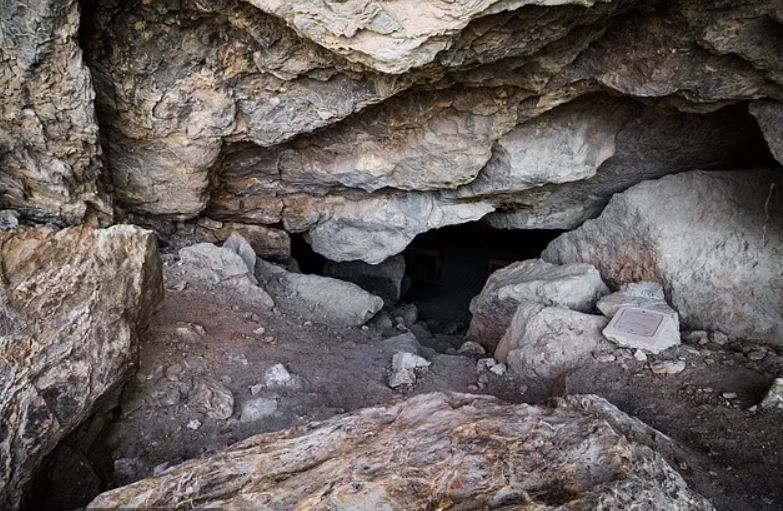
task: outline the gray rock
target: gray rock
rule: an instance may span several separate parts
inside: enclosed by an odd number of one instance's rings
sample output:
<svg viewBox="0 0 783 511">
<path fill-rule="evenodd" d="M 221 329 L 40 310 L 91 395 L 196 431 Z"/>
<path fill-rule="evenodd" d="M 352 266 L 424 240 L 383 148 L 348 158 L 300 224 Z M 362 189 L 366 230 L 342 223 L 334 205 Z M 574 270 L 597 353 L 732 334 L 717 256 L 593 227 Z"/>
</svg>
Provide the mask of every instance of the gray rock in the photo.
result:
<svg viewBox="0 0 783 511">
<path fill-rule="evenodd" d="M 394 371 L 403 370 L 411 370 L 421 368 L 425 368 L 430 366 L 430 362 L 420 356 L 407 352 L 398 352 L 393 356 L 392 363 L 392 367 Z"/>
<path fill-rule="evenodd" d="M 338 509 L 386 506 L 390 509 L 419 509 L 436 495 L 438 500 L 460 505 L 493 507 L 514 495 L 534 495 L 537 507 L 631 508 L 643 502 L 652 509 L 711 511 L 709 502 L 688 488 L 682 477 L 655 451 L 643 443 L 667 437 L 633 419 L 597 396 L 570 396 L 542 406 L 508 404 L 493 397 L 461 394 L 422 394 L 403 401 L 357 411 L 303 427 L 251 437 L 212 456 L 190 460 L 155 477 L 106 492 L 88 504 L 88 509 L 133 508 L 141 503 L 151 508 L 175 508 L 193 500 L 205 507 L 298 508 L 326 498 L 325 505 Z M 516 438 L 515 442 L 502 442 L 502 448 L 488 449 L 499 438 Z M 435 487 L 415 483 L 422 480 L 439 482 Z M 184 477 L 189 481 L 187 495 L 181 491 Z M 286 475 L 285 484 L 269 475 Z M 542 445 L 557 445 L 557 449 L 541 449 Z M 416 456 L 399 456 L 401 449 Z M 562 487 L 575 489 L 564 494 Z M 355 467 L 364 467 L 359 476 Z"/>
<path fill-rule="evenodd" d="M 404 333 L 384 340 L 382 344 L 386 349 L 413 354 L 417 354 L 421 351 L 421 346 L 413 333 Z"/>
<path fill-rule="evenodd" d="M 323 275 L 354 283 L 366 290 L 382 298 L 387 305 L 393 305 L 400 299 L 402 284 L 405 273 L 405 261 L 403 255 L 396 255 L 378 264 L 374 265 L 358 261 L 337 263 L 329 261 L 324 267 Z"/>
<path fill-rule="evenodd" d="M 272 398 L 266 398 L 262 397 L 244 401 L 241 405 L 241 409 L 240 422 L 250 422 L 260 420 L 272 416 L 277 412 L 278 404 L 276 399 Z"/>
<path fill-rule="evenodd" d="M 301 385 L 300 377 L 290 374 L 283 364 L 278 363 L 265 370 L 263 377 L 263 385 L 267 388 L 299 388 Z"/>
<path fill-rule="evenodd" d="M 400 369 L 392 372 L 389 378 L 389 387 L 396 389 L 402 387 L 415 385 L 416 381 L 416 375 L 413 369 Z"/>
<path fill-rule="evenodd" d="M 680 344 L 680 332 L 678 323 L 676 319 L 676 314 L 662 312 L 653 309 L 628 306 L 622 306 L 614 315 L 608 325 L 603 331 L 603 335 L 608 339 L 618 345 L 624 347 L 644 350 L 656 354 L 673 346 Z"/>
<path fill-rule="evenodd" d="M 783 164 L 783 105 L 780 101 L 765 100 L 753 102 L 749 105 L 749 110 L 756 119 L 763 133 L 771 152 L 777 161 Z"/>
<path fill-rule="evenodd" d="M 329 202 L 328 199 L 319 200 L 323 205 L 310 204 L 309 208 L 325 210 L 316 224 L 310 227 L 307 236 L 313 250 L 334 261 L 361 260 L 371 264 L 378 264 L 392 256 L 402 252 L 417 235 L 437 228 L 478 220 L 495 209 L 491 204 L 454 202 L 443 199 L 439 194 L 422 192 L 418 193 L 394 193 L 374 194 L 360 199 Z"/>
<path fill-rule="evenodd" d="M 671 315 L 678 322 L 678 317 L 677 312 L 670 307 L 666 301 L 664 292 L 662 286 L 656 282 L 634 282 L 632 283 L 623 284 L 617 292 L 601 297 L 596 304 L 596 307 L 602 314 L 611 319 L 622 307 L 639 307 L 654 310 L 662 313 Z"/>
<path fill-rule="evenodd" d="M 775 408 L 779 409 L 783 409 L 783 378 L 776 378 L 771 385 L 769 389 L 759 406 L 765 409 L 771 409 Z"/>
<path fill-rule="evenodd" d="M 686 366 L 686 362 L 677 360 L 675 361 L 663 361 L 655 362 L 650 366 L 653 373 L 657 374 L 670 375 L 678 374 L 685 370 Z"/>
<path fill-rule="evenodd" d="M 758 339 L 774 343 L 783 338 L 783 295 L 779 291 L 783 277 L 783 227 L 772 219 L 783 214 L 782 203 L 775 199 L 764 210 L 771 185 L 781 189 L 783 176 L 779 171 L 758 169 L 748 171 L 714 172 L 692 171 L 642 183 L 614 197 L 600 217 L 553 241 L 543 254 L 543 259 L 556 263 L 590 263 L 596 266 L 605 280 L 615 286 L 641 280 L 666 282 L 666 292 L 686 329 L 720 330 L 734 337 Z"/>
<path fill-rule="evenodd" d="M 458 353 L 462 354 L 471 355 L 482 355 L 486 354 L 485 348 L 481 345 L 473 341 L 467 341 L 462 344 L 458 350 Z"/>
<path fill-rule="evenodd" d="M 254 275 L 256 263 L 256 254 L 253 248 L 245 238 L 236 232 L 232 232 L 223 244 L 222 247 L 230 250 L 234 252 L 242 259 L 246 266 L 249 273 Z"/>
<path fill-rule="evenodd" d="M 215 380 L 209 379 L 197 381 L 187 400 L 191 406 L 200 411 L 205 413 L 208 417 L 218 420 L 225 420 L 231 417 L 233 413 L 234 403 L 234 397 L 231 391 L 223 384 Z"/>
<path fill-rule="evenodd" d="M 234 249 L 227 247 L 218 247 L 209 243 L 199 243 L 179 250 L 179 257 L 182 262 L 198 270 L 201 277 L 216 282 L 227 280 L 233 277 L 249 275 L 255 279 L 242 257 Z"/>
<path fill-rule="evenodd" d="M 256 270 L 257 277 L 277 300 L 292 299 L 297 307 L 297 312 L 307 319 L 338 327 L 360 326 L 375 315 L 383 306 L 383 300 L 379 297 L 369 293 L 354 284 L 327 277 L 292 273 L 274 264 L 258 259 Z"/>
<path fill-rule="evenodd" d="M 553 265 L 540 259 L 535 259 L 514 263 L 495 272 L 490 276 L 480 294 L 471 301 L 470 310 L 473 315 L 468 333 L 469 337 L 490 348 L 494 348 L 504 333 L 509 324 L 518 304 L 524 302 L 535 302 L 547 306 L 560 306 L 584 312 L 590 312 L 599 298 L 609 292 L 596 268 L 588 264 Z"/>
<path fill-rule="evenodd" d="M 0 358 L 3 368 L 0 372 L 0 430 L 4 431 L 0 448 L 0 509 L 17 509 L 38 466 L 61 440 L 94 414 L 99 403 L 112 399 L 112 395 L 132 374 L 139 336 L 163 296 L 162 274 L 154 234 L 136 227 L 122 225 L 104 229 L 81 227 L 60 230 L 44 227 L 0 231 L 0 267 L 4 268 L 0 286 Z"/>
<path fill-rule="evenodd" d="M 16 209 L 22 217 L 44 222 L 76 224 L 86 221 L 110 221 L 112 216 L 111 200 L 100 190 L 99 179 L 103 168 L 91 73 L 86 65 L 79 42 L 80 15 L 78 2 L 60 0 L 44 2 L 20 0 L 4 6 L 0 19 L 0 82 L 3 92 L 0 98 L 0 209 Z"/>
<path fill-rule="evenodd" d="M 12 210 L 0 210 L 0 230 L 13 229 L 19 226 L 19 219 L 16 211 Z"/>
<path fill-rule="evenodd" d="M 551 379 L 557 377 L 564 371 L 582 363 L 591 352 L 607 344 L 601 333 L 607 322 L 605 317 L 586 314 L 561 307 L 547 307 L 537 303 L 523 302 L 518 307 L 506 332 L 495 351 L 495 359 L 506 363 L 510 369 L 518 375 L 534 379 Z"/>
</svg>

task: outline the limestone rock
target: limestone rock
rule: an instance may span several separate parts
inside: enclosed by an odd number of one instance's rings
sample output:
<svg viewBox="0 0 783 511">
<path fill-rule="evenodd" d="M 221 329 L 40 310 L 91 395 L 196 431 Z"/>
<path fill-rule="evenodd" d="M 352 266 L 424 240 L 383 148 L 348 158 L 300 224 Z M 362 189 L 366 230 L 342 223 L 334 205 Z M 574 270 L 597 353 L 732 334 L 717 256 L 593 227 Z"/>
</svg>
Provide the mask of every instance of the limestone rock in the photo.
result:
<svg viewBox="0 0 783 511">
<path fill-rule="evenodd" d="M 609 291 L 595 267 L 588 264 L 564 265 L 558 266 L 539 259 L 534 259 L 514 263 L 495 272 L 490 276 L 480 294 L 471 301 L 470 310 L 473 315 L 467 336 L 490 348 L 495 347 L 509 325 L 519 303 L 528 301 L 548 306 L 560 306 L 584 312 L 590 312 L 598 299 Z"/>
<path fill-rule="evenodd" d="M 416 235 L 437 228 L 478 220 L 495 209 L 492 205 L 484 203 L 462 203 L 445 200 L 437 193 L 390 193 L 381 195 L 371 195 L 362 199 L 341 201 L 330 206 L 308 233 L 307 238 L 314 250 L 334 261 L 345 261 L 360 260 L 372 264 L 377 264 L 403 251 Z"/>
<path fill-rule="evenodd" d="M 78 40 L 80 16 L 78 4 L 75 0 L 58 0 L 43 2 L 20 0 L 5 5 L 0 14 L 0 98 L 0 209 L 9 208 L 18 210 L 21 216 L 37 220 L 73 224 L 88 220 L 109 220 L 112 214 L 109 200 L 101 191 L 97 180 L 102 169 L 98 126 L 95 116 L 93 87 L 90 72 L 84 63 Z"/>
<path fill-rule="evenodd" d="M 560 264 L 580 262 L 593 264 L 612 286 L 643 280 L 661 281 L 685 328 L 724 332 L 730 336 L 778 342 L 783 334 L 783 296 L 779 291 L 783 283 L 783 228 L 777 219 L 783 214 L 783 202 L 776 196 L 767 204 L 770 189 L 774 185 L 779 190 L 783 181 L 780 170 L 758 170 L 719 172 L 692 171 L 641 183 L 614 197 L 600 217 L 554 240 L 542 255 L 545 260 Z"/>
<path fill-rule="evenodd" d="M 405 259 L 401 254 L 390 258 L 378 264 L 373 265 L 359 261 L 336 263 L 331 261 L 326 263 L 323 272 L 327 276 L 354 283 L 366 290 L 382 298 L 387 305 L 393 305 L 399 300 L 402 290 L 402 285 L 405 273 Z"/>
<path fill-rule="evenodd" d="M 256 263 L 256 254 L 255 252 L 247 240 L 238 233 L 231 233 L 221 247 L 231 250 L 241 258 L 250 274 L 254 275 Z"/>
<path fill-rule="evenodd" d="M 104 399 L 117 390 L 129 375 L 135 361 L 137 339 L 163 295 L 161 268 L 154 234 L 136 227 L 121 225 L 101 230 L 81 226 L 59 230 L 43 227 L 0 231 L 0 265 L 3 275 L 0 288 L 0 396 L 0 508 L 17 509 L 37 466 L 57 445 L 59 441 L 87 419 Z"/>
<path fill-rule="evenodd" d="M 267 388 L 297 388 L 301 386 L 301 382 L 299 377 L 291 374 L 282 363 L 278 363 L 265 370 L 263 377 L 263 385 Z"/>
<path fill-rule="evenodd" d="M 680 112 L 658 106 L 645 106 L 631 101 L 591 95 L 562 106 L 515 129 L 546 122 L 546 129 L 552 131 L 554 140 L 568 136 L 565 140 L 579 149 L 580 132 L 573 126 L 587 126 L 584 116 L 591 111 L 603 124 L 603 130 L 590 135 L 590 142 L 606 149 L 612 147 L 612 153 L 589 175 L 582 179 L 561 184 L 548 184 L 542 181 L 543 186 L 527 190 L 523 187 L 516 188 L 512 196 L 501 198 L 503 212 L 490 214 L 488 222 L 498 228 L 551 229 L 574 229 L 588 219 L 598 216 L 612 195 L 644 180 L 655 179 L 671 173 L 699 168 L 708 163 L 710 168 L 723 169 L 744 168 L 763 163 L 764 147 L 759 144 L 756 127 L 743 107 L 729 107 L 713 113 L 704 114 Z M 566 152 L 560 157 L 565 157 L 568 150 L 554 145 L 554 151 Z M 489 166 L 478 176 L 482 180 Z M 585 156 L 591 153 L 585 148 L 581 148 Z M 610 117 L 606 110 L 617 112 Z"/>
<path fill-rule="evenodd" d="M 628 306 L 642 307 L 676 315 L 676 312 L 666 303 L 665 294 L 662 286 L 656 282 L 634 282 L 623 284 L 617 292 L 606 295 L 600 298 L 596 304 L 597 309 L 608 318 L 612 318 L 621 307 Z"/>
<path fill-rule="evenodd" d="M 557 377 L 564 371 L 577 365 L 594 350 L 607 344 L 600 331 L 607 325 L 607 320 L 601 316 L 586 314 L 562 307 L 548 307 L 537 303 L 523 302 L 518 307 L 506 332 L 495 351 L 495 359 L 506 363 L 510 369 L 520 376 L 535 379 L 551 379 Z"/>
<path fill-rule="evenodd" d="M 203 379 L 196 383 L 189 397 L 189 404 L 209 417 L 218 420 L 224 420 L 230 418 L 233 413 L 234 403 L 234 396 L 230 389 L 218 381 L 210 379 Z"/>
<path fill-rule="evenodd" d="M 233 233 L 238 233 L 249 242 L 258 257 L 284 259 L 290 257 L 291 251 L 291 242 L 288 233 L 283 230 L 265 226 L 232 222 L 226 222 L 212 221 L 208 218 L 202 216 L 197 223 L 190 223 L 175 231 L 171 236 L 174 246 L 181 247 L 189 244 L 203 242 L 215 244 L 222 244 Z"/>
<path fill-rule="evenodd" d="M 180 260 L 184 263 L 200 270 L 203 276 L 217 282 L 225 281 L 234 277 L 250 275 L 255 280 L 254 276 L 250 271 L 245 261 L 236 251 L 228 247 L 218 247 L 209 243 L 199 243 L 179 250 Z"/>
<path fill-rule="evenodd" d="M 777 161 L 783 164 L 783 103 L 776 101 L 766 100 L 751 103 L 749 107 L 750 112 L 754 115 L 757 120 L 766 140 L 770 150 Z"/>
<path fill-rule="evenodd" d="M 256 275 L 277 301 L 289 300 L 289 304 L 296 307 L 296 311 L 305 318 L 337 327 L 346 327 L 362 325 L 376 314 L 383 306 L 383 299 L 365 291 L 355 284 L 327 277 L 294 273 L 259 258 L 257 262 Z"/>
<path fill-rule="evenodd" d="M 688 488 L 680 475 L 659 454 L 640 442 L 664 436 L 632 419 L 597 396 L 573 396 L 542 406 L 504 404 L 493 397 L 458 394 L 424 394 L 393 404 L 360 410 L 322 422 L 249 438 L 207 458 L 188 461 L 155 477 L 104 493 L 87 506 L 92 510 L 137 507 L 177 507 L 187 502 L 202 507 L 287 509 L 312 507 L 313 502 L 334 509 L 359 508 L 424 510 L 444 503 L 495 508 L 523 505 L 544 509 L 570 507 L 614 509 L 645 503 L 650 509 L 711 510 L 709 502 Z M 646 430 L 647 434 L 635 435 L 635 428 Z M 556 445 L 557 449 L 541 449 L 541 445 Z M 182 486 L 183 476 L 189 481 L 186 489 Z"/>
<path fill-rule="evenodd" d="M 765 396 L 760 403 L 760 407 L 770 409 L 774 408 L 783 409 L 783 378 L 776 378 L 773 382 Z"/>
<path fill-rule="evenodd" d="M 245 422 L 250 422 L 266 418 L 275 414 L 277 410 L 278 406 L 277 400 L 273 398 L 262 398 L 256 398 L 245 401 L 241 404 L 241 410 L 240 421 Z"/>
<path fill-rule="evenodd" d="M 432 62 L 440 52 L 449 48 L 457 35 L 474 19 L 508 10 L 514 10 L 526 5 L 547 5 L 551 6 L 569 4 L 592 5 L 595 1 L 543 0 L 493 0 L 444 2 L 440 0 L 421 2 L 410 0 L 393 3 L 370 3 L 362 1 L 331 1 L 315 4 L 302 0 L 290 2 L 282 2 L 275 0 L 247 0 L 257 7 L 284 19 L 298 32 L 322 46 L 382 72 L 399 74 Z"/>
</svg>

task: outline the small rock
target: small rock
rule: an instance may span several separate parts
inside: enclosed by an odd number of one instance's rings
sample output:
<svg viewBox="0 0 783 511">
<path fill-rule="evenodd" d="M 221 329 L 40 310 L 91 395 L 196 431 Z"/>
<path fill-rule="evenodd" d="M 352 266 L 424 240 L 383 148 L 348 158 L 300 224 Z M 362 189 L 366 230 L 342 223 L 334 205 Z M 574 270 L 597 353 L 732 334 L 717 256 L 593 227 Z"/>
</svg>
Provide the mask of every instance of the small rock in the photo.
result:
<svg viewBox="0 0 783 511">
<path fill-rule="evenodd" d="M 478 360 L 476 365 L 479 372 L 489 370 L 494 366 L 498 364 L 498 363 L 495 359 L 490 357 L 491 358 L 483 358 Z"/>
<path fill-rule="evenodd" d="M 467 341 L 461 345 L 458 351 L 459 354 L 470 355 L 483 355 L 487 353 L 483 346 L 473 341 Z"/>
<path fill-rule="evenodd" d="M 193 430 L 197 430 L 201 427 L 202 423 L 197 419 L 192 419 L 190 420 L 189 420 L 186 426 L 188 429 Z"/>
<path fill-rule="evenodd" d="M 275 414 L 278 406 L 276 398 L 257 398 L 243 402 L 241 406 L 241 411 L 240 422 L 249 422 L 265 418 Z"/>
<path fill-rule="evenodd" d="M 176 363 L 166 369 L 165 374 L 167 380 L 174 382 L 178 381 L 179 377 L 183 372 L 183 368 L 180 364 Z"/>
<path fill-rule="evenodd" d="M 264 385 L 268 388 L 295 388 L 299 386 L 299 379 L 290 373 L 288 371 L 283 364 L 278 363 L 270 367 L 264 372 L 263 381 Z"/>
<path fill-rule="evenodd" d="M 389 379 L 389 386 L 394 389 L 404 386 L 408 386 L 412 385 L 416 383 L 416 377 L 415 372 L 411 369 L 401 369 L 393 372 Z"/>
<path fill-rule="evenodd" d="M 392 367 L 395 373 L 402 370 L 412 370 L 418 368 L 424 368 L 429 367 L 431 363 L 422 357 L 411 353 L 403 352 L 398 352 L 393 356 L 392 363 Z"/>
<path fill-rule="evenodd" d="M 206 334 L 204 327 L 198 324 L 192 323 L 181 323 L 174 329 L 178 337 L 185 341 L 194 341 L 203 338 Z"/>
<path fill-rule="evenodd" d="M 262 384 L 256 384 L 249 387 L 249 388 L 251 395 L 256 395 L 262 391 L 264 390 L 265 386 Z"/>
<path fill-rule="evenodd" d="M 165 387 L 156 393 L 157 399 L 161 407 L 168 407 L 178 405 L 181 401 L 181 393 L 177 387 Z"/>
<path fill-rule="evenodd" d="M 164 472 L 174 465 L 174 463 L 170 462 L 164 462 L 157 465 L 153 468 L 152 474 L 155 478 L 156 477 Z"/>
<path fill-rule="evenodd" d="M 219 420 L 224 420 L 229 418 L 233 414 L 234 399 L 233 395 L 229 389 L 219 382 L 212 380 L 205 380 L 197 383 L 189 400 L 191 405 L 205 412 L 208 417 Z"/>
<path fill-rule="evenodd" d="M 779 377 L 774 380 L 767 393 L 761 402 L 760 407 L 764 409 L 772 409 L 774 408 L 783 409 L 783 377 Z"/>
<path fill-rule="evenodd" d="M 728 335 L 718 331 L 710 333 L 710 340 L 715 343 L 719 345 L 725 345 L 729 340 Z"/>
<path fill-rule="evenodd" d="M 747 355 L 750 360 L 757 361 L 761 360 L 765 358 L 767 354 L 765 351 L 761 350 L 756 350 L 752 351 Z"/>
<path fill-rule="evenodd" d="M 708 332 L 701 330 L 697 330 L 684 333 L 683 338 L 684 341 L 693 344 L 698 344 L 703 345 L 709 343 L 709 336 Z"/>
<path fill-rule="evenodd" d="M 265 328 L 262 326 L 261 326 L 254 330 L 254 334 L 259 336 L 263 336 L 265 332 Z"/>
<path fill-rule="evenodd" d="M 374 322 L 375 327 L 380 330 L 385 330 L 393 328 L 394 324 L 388 314 L 384 313 L 380 313 L 376 318 Z"/>
<path fill-rule="evenodd" d="M 616 356 L 610 353 L 594 353 L 593 356 L 598 362 L 605 363 L 613 362 L 616 360 Z"/>
<path fill-rule="evenodd" d="M 651 365 L 651 370 L 656 374 L 667 374 L 671 375 L 680 373 L 685 369 L 686 365 L 684 361 L 662 361 L 660 362 L 656 362 Z"/>
<path fill-rule="evenodd" d="M 647 355 L 640 349 L 638 349 L 634 351 L 634 357 L 637 361 L 642 362 L 648 361 L 647 360 Z"/>
<path fill-rule="evenodd" d="M 504 376 L 507 372 L 507 368 L 505 364 L 503 363 L 499 363 L 489 368 L 489 371 L 498 376 Z"/>
<path fill-rule="evenodd" d="M 723 394 L 722 392 L 722 397 L 729 400 L 735 399 L 737 398 L 737 394 L 733 392 L 724 392 Z"/>
<path fill-rule="evenodd" d="M 467 386 L 467 390 L 468 390 L 471 392 L 475 392 L 479 390 L 479 389 L 478 385 L 474 384 L 470 384 Z"/>
</svg>

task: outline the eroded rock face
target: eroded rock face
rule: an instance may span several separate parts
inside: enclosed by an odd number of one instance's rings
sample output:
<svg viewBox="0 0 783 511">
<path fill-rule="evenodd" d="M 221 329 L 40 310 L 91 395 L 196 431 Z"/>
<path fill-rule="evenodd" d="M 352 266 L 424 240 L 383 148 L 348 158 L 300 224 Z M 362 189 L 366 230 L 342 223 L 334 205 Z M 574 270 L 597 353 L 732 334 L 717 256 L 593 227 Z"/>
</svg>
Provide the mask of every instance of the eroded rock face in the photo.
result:
<svg viewBox="0 0 783 511">
<path fill-rule="evenodd" d="M 542 256 L 545 260 L 561 264 L 579 262 L 593 264 L 609 284 L 616 286 L 624 283 L 646 280 L 661 282 L 685 328 L 724 332 L 732 336 L 779 343 L 783 332 L 783 296 L 780 292 L 783 281 L 783 203 L 773 189 L 780 189 L 783 173 L 779 169 L 718 172 L 692 171 L 641 183 L 614 197 L 598 219 L 589 221 L 577 230 L 565 234 L 551 243 Z"/>
<path fill-rule="evenodd" d="M 20 1 L 4 3 L 0 9 L 0 108 L 0 207 L 17 209 L 26 217 L 42 221 L 54 221 L 60 223 L 76 223 L 97 217 L 106 221 L 113 213 L 97 183 L 101 168 L 98 128 L 93 106 L 94 94 L 90 73 L 83 61 L 77 38 L 79 23 L 78 3 L 74 0 L 57 0 L 40 2 Z"/>
<path fill-rule="evenodd" d="M 281 432 L 252 437 L 210 457 L 186 462 L 156 477 L 105 493 L 94 500 L 87 508 L 176 507 L 185 502 L 196 507 L 291 509 L 298 507 L 376 509 L 430 509 L 446 503 L 454 507 L 462 503 L 490 508 L 518 505 L 537 509 L 576 508 L 617 508 L 643 503 L 651 509 L 712 510 L 712 505 L 689 489 L 681 477 L 655 451 L 624 436 L 624 425 L 635 421 L 598 397 L 574 396 L 540 407 L 504 404 L 489 396 L 454 394 L 424 394 L 396 404 L 367 409 Z M 557 449 L 542 449 L 540 445 L 557 445 Z M 183 476 L 190 482 L 182 487 Z"/>
<path fill-rule="evenodd" d="M 61 439 L 89 417 L 101 397 L 118 388 L 128 375 L 136 356 L 136 342 L 163 293 L 161 271 L 154 234 L 136 227 L 121 225 L 102 230 L 80 227 L 57 230 L 42 227 L 0 231 L 0 261 L 2 265 L 2 284 L 0 293 L 0 412 L 0 507 L 13 510 L 20 505 L 26 487 L 39 464 Z"/>
</svg>

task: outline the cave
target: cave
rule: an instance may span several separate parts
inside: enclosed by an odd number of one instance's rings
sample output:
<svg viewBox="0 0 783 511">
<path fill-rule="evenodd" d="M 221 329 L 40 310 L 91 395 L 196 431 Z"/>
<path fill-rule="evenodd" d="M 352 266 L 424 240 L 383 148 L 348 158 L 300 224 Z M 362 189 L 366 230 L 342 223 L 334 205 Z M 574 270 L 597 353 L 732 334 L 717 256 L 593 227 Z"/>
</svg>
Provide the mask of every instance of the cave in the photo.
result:
<svg viewBox="0 0 783 511">
<path fill-rule="evenodd" d="M 0 7 L 0 327 L 0 510 L 231 508 L 266 509 L 582 509 L 783 510 L 783 36 L 780 0 L 734 3 L 721 0 L 508 1 L 430 0 L 176 0 L 16 0 Z"/>
<path fill-rule="evenodd" d="M 469 304 L 471 299 L 479 294 L 489 276 L 497 270 L 517 261 L 538 258 L 548 243 L 560 235 L 562 231 L 550 230 L 512 231 L 495 229 L 478 221 L 439 229 L 418 235 L 404 251 L 406 285 L 400 301 L 417 305 L 419 317 L 432 324 L 434 330 L 445 330 L 452 333 L 465 330 L 470 320 Z"/>
</svg>

